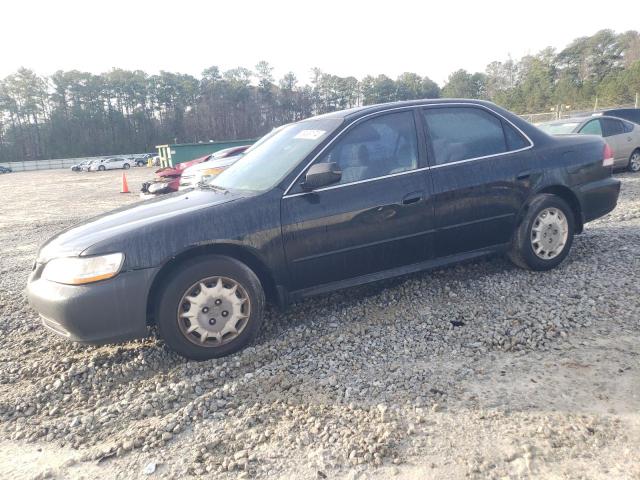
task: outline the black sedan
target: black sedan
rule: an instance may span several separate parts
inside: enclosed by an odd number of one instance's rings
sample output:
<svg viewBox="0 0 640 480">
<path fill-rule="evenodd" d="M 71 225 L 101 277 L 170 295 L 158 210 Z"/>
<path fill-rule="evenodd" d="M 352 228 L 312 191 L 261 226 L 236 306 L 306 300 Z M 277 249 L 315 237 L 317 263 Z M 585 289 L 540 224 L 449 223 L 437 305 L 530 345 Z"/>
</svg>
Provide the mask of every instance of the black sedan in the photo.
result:
<svg viewBox="0 0 640 480">
<path fill-rule="evenodd" d="M 586 223 L 611 211 L 616 205 L 621 183 L 611 177 L 613 158 L 603 139 L 595 136 L 553 137 L 493 104 L 474 100 L 428 100 L 369 106 L 322 115 L 284 127 L 213 180 L 193 189 L 116 210 L 58 234 L 41 247 L 28 283 L 28 297 L 46 326 L 72 340 L 97 344 L 145 336 L 154 323 L 167 345 L 188 358 L 203 359 L 231 354 L 251 342 L 259 331 L 266 301 L 282 305 L 307 296 L 501 252 L 525 269 L 544 271 L 558 266 L 569 254 L 574 234 L 581 232 Z"/>
</svg>

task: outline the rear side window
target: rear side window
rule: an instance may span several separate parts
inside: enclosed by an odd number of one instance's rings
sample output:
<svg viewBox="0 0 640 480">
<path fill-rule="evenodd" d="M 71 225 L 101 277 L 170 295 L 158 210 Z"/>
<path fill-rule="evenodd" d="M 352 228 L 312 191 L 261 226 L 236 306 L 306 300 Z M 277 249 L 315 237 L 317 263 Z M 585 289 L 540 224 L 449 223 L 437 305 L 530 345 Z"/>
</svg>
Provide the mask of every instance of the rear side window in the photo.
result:
<svg viewBox="0 0 640 480">
<path fill-rule="evenodd" d="M 579 133 L 584 134 L 590 134 L 602 136 L 603 134 L 599 118 L 588 122 L 580 129 Z"/>
<path fill-rule="evenodd" d="M 512 126 L 506 122 L 502 120 L 502 124 L 506 141 L 507 149 L 509 151 L 518 150 L 530 146 L 530 143 Z"/>
<path fill-rule="evenodd" d="M 634 127 L 633 123 L 624 121 L 622 121 L 625 133 L 629 133 L 633 131 Z"/>
<path fill-rule="evenodd" d="M 507 134 L 503 129 L 502 121 L 495 116 L 479 108 L 469 107 L 447 107 L 445 108 L 430 108 L 422 110 L 435 158 L 435 164 L 439 165 L 458 161 L 504 153 L 510 150 L 523 147 L 508 148 Z M 508 134 L 512 145 L 522 145 L 523 140 L 517 132 L 513 131 Z"/>
<path fill-rule="evenodd" d="M 625 129 L 621 121 L 615 119 L 607 118 L 601 118 L 600 120 L 603 125 L 603 136 L 606 137 L 617 135 L 625 133 Z"/>
</svg>

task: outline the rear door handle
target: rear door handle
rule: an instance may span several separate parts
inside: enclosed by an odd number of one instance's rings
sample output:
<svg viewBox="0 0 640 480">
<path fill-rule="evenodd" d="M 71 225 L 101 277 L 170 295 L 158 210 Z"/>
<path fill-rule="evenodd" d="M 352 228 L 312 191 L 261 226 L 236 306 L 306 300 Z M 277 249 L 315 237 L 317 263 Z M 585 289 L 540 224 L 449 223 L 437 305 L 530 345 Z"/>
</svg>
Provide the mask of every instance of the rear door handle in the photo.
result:
<svg viewBox="0 0 640 480">
<path fill-rule="evenodd" d="M 416 203 L 422 200 L 422 192 L 413 192 L 404 196 L 402 202 L 403 205 L 407 205 Z"/>
<path fill-rule="evenodd" d="M 527 179 L 531 176 L 532 172 L 528 170 L 519 173 L 516 178 L 518 180 L 523 180 Z"/>
</svg>

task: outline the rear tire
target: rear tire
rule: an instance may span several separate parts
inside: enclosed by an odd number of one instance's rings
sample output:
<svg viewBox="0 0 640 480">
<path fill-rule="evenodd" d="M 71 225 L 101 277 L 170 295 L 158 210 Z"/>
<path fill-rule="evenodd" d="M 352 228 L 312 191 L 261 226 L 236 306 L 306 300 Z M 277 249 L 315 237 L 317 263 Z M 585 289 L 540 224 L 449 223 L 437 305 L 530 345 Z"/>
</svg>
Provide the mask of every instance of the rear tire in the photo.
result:
<svg viewBox="0 0 640 480">
<path fill-rule="evenodd" d="M 632 153 L 629 160 L 628 167 L 627 167 L 629 171 L 636 173 L 640 171 L 640 149 L 635 149 Z"/>
<path fill-rule="evenodd" d="M 511 248 L 508 255 L 512 262 L 521 268 L 538 271 L 545 271 L 556 267 L 567 257 L 572 245 L 575 228 L 575 220 L 573 212 L 569 205 L 560 197 L 549 194 L 539 194 L 532 199 L 525 215 L 513 236 Z"/>
<path fill-rule="evenodd" d="M 182 264 L 174 271 L 160 294 L 156 309 L 156 317 L 159 333 L 169 347 L 180 355 L 193 360 L 205 360 L 229 355 L 245 347 L 254 340 L 262 324 L 265 301 L 264 291 L 258 278 L 252 270 L 241 262 L 233 258 L 219 255 L 211 255 L 192 259 Z"/>
<path fill-rule="evenodd" d="M 103 165 L 100 165 L 98 168 L 99 171 L 105 171 L 106 169 L 107 168 Z"/>
</svg>

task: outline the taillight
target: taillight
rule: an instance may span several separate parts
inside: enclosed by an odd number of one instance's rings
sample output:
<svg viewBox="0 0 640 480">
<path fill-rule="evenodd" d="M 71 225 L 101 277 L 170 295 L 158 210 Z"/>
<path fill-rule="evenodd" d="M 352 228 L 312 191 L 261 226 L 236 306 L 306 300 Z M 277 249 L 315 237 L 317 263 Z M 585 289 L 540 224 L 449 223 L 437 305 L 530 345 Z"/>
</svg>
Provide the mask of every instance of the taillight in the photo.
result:
<svg viewBox="0 0 640 480">
<path fill-rule="evenodd" d="M 605 143 L 603 153 L 603 164 L 601 164 L 605 167 L 612 167 L 614 164 L 614 154 L 612 149 L 609 145 Z"/>
</svg>

